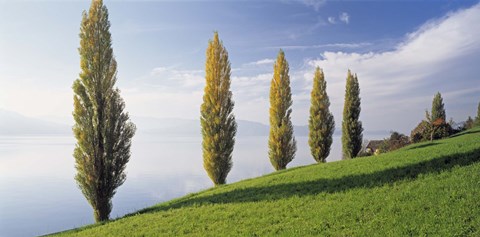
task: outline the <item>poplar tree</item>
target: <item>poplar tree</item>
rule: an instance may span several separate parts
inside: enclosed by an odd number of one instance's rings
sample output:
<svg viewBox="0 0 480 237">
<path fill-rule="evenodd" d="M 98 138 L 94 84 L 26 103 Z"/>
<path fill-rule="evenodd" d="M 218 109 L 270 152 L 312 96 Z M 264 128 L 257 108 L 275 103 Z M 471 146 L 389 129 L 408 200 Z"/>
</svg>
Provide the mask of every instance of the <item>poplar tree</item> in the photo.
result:
<svg viewBox="0 0 480 237">
<path fill-rule="evenodd" d="M 431 117 L 432 121 L 436 121 L 437 119 L 441 119 L 444 121 L 446 121 L 446 113 L 444 107 L 443 99 L 440 93 L 438 92 L 437 92 L 434 97 L 432 102 Z"/>
<path fill-rule="evenodd" d="M 135 125 L 130 122 L 128 113 L 124 112 L 125 105 L 118 88 L 114 88 L 116 80 L 117 66 L 113 53 L 111 42 L 110 26 L 107 9 L 103 4 L 102 0 L 93 0 L 88 13 L 84 11 L 81 25 L 79 54 L 81 59 L 81 72 L 73 84 L 74 98 L 74 108 L 73 115 L 75 122 L 73 130 L 77 142 L 74 149 L 75 167 L 77 171 L 75 179 L 82 192 L 94 211 L 94 217 L 96 222 L 108 220 L 112 207 L 111 199 L 115 194 L 118 187 L 123 184 L 126 179 L 125 169 L 130 156 L 131 139 L 135 132 Z"/>
<path fill-rule="evenodd" d="M 313 158 L 318 162 L 326 162 L 326 158 L 328 157 L 333 139 L 332 138 L 334 132 L 335 126 L 333 115 L 329 110 L 330 102 L 326 90 L 326 83 L 323 72 L 319 67 L 316 67 L 313 83 L 313 88 L 311 94 L 311 102 L 309 122 L 309 144 Z"/>
<path fill-rule="evenodd" d="M 289 70 L 288 62 L 286 61 L 284 52 L 281 49 L 278 54 L 277 59 L 274 65 L 274 71 L 270 89 L 270 123 L 269 146 L 269 158 L 275 170 L 286 169 L 287 164 L 293 160 L 296 152 L 296 142 L 293 133 L 293 126 L 291 121 L 292 105 L 292 98 L 290 85 Z"/>
<path fill-rule="evenodd" d="M 217 32 L 215 32 L 213 40 L 210 40 L 206 53 L 206 83 L 204 91 L 203 102 L 201 106 L 201 122 L 203 142 L 202 141 L 203 151 L 203 165 L 208 175 L 215 185 L 225 184 L 227 176 L 232 167 L 232 154 L 235 142 L 235 137 L 237 126 L 233 112 L 234 103 L 232 99 L 232 93 L 230 90 L 231 79 L 230 81 L 231 69 L 227 51 L 220 40 Z"/>
<path fill-rule="evenodd" d="M 345 101 L 343 113 L 342 132 L 342 137 L 343 155 L 344 159 L 348 159 L 355 158 L 361 149 L 363 137 L 362 133 L 363 131 L 362 124 L 359 120 L 361 109 L 360 104 L 361 106 L 360 96 L 359 98 L 360 90 L 357 75 L 352 75 L 349 69 L 348 71 L 347 80 L 346 84 Z"/>
</svg>

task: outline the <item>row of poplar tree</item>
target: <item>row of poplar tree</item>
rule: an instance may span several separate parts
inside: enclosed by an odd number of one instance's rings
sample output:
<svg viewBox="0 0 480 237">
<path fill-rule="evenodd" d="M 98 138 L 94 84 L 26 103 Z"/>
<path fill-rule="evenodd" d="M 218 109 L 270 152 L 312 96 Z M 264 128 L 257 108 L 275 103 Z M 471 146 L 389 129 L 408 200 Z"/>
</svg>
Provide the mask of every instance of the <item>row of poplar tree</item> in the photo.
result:
<svg viewBox="0 0 480 237">
<path fill-rule="evenodd" d="M 234 148 L 237 126 L 233 112 L 234 103 L 230 89 L 231 79 L 231 69 L 227 51 L 220 40 L 216 31 L 213 38 L 209 42 L 206 54 L 206 64 L 205 73 L 206 83 L 201 110 L 202 143 L 203 151 L 204 168 L 215 185 L 225 184 L 227 176 L 232 167 L 232 153 Z M 287 164 L 294 159 L 296 150 L 296 141 L 293 134 L 293 126 L 291 121 L 292 105 L 292 97 L 290 85 L 289 68 L 284 52 L 280 50 L 274 64 L 273 75 L 270 88 L 270 130 L 268 144 L 269 148 L 268 155 L 271 163 L 275 170 L 286 169 Z M 309 122 L 309 144 L 313 158 L 318 162 L 325 162 L 330 152 L 335 125 L 333 116 L 329 109 L 330 104 L 326 89 L 326 83 L 323 72 L 318 66 L 314 73 Z M 359 120 L 360 110 L 359 84 L 357 76 L 348 71 L 342 127 L 342 142 L 344 159 L 354 158 L 361 149 L 363 127 Z"/>
<path fill-rule="evenodd" d="M 80 29 L 80 46 L 79 50 L 81 71 L 78 78 L 73 82 L 74 100 L 74 108 L 73 115 L 75 122 L 73 130 L 77 142 L 74 149 L 75 167 L 77 171 L 75 179 L 83 194 L 94 210 L 94 217 L 96 222 L 108 220 L 112 207 L 111 200 L 117 189 L 126 179 L 125 169 L 130 157 L 131 140 L 135 133 L 136 128 L 129 118 L 128 113 L 124 111 L 125 104 L 115 83 L 117 79 L 117 64 L 113 54 L 108 11 L 102 0 L 92 0 L 89 12 L 84 11 Z M 234 103 L 230 89 L 231 68 L 227 52 L 216 32 L 213 39 L 209 43 L 206 54 L 206 83 L 201 110 L 201 121 L 204 168 L 215 185 L 225 184 L 227 175 L 232 167 L 232 154 L 234 147 L 237 126 L 233 112 Z M 280 50 L 274 68 L 270 91 L 270 110 L 269 159 L 276 170 L 285 169 L 288 163 L 294 159 L 296 146 L 291 119 L 292 103 L 288 63 L 282 50 Z M 312 93 L 309 126 L 309 143 L 312 155 L 317 162 L 324 162 L 330 151 L 335 123 L 329 108 L 330 104 L 326 91 L 326 84 L 322 70 L 316 67 Z M 357 77 L 348 71 L 342 132 L 343 153 L 345 158 L 354 158 L 361 148 L 363 127 L 359 120 L 360 108 L 359 86 Z"/>
</svg>

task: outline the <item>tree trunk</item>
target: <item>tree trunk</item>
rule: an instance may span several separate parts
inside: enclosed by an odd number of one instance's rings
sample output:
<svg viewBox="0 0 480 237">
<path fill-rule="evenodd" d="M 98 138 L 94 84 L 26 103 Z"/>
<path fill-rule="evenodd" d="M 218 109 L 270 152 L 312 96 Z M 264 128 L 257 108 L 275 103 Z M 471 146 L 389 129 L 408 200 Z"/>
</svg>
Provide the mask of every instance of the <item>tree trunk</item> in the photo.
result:
<svg viewBox="0 0 480 237">
<path fill-rule="evenodd" d="M 109 204 L 108 200 L 99 200 L 98 206 L 96 207 L 94 207 L 94 214 L 95 222 L 101 222 L 109 220 L 109 216 L 110 212 Z"/>
</svg>

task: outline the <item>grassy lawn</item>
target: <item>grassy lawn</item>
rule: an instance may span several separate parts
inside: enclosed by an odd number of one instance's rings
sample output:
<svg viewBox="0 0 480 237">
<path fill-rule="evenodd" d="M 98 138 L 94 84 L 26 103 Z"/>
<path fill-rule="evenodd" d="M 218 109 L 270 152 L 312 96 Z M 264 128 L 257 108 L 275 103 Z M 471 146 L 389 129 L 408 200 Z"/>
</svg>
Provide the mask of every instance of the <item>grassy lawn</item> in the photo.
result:
<svg viewBox="0 0 480 237">
<path fill-rule="evenodd" d="M 277 172 L 264 176 L 214 188 L 190 195 L 151 207 L 117 220 L 60 233 L 61 236 L 271 236 L 474 236 L 480 236 L 480 127 L 448 139 L 416 144 L 380 156 L 299 167 Z"/>
</svg>

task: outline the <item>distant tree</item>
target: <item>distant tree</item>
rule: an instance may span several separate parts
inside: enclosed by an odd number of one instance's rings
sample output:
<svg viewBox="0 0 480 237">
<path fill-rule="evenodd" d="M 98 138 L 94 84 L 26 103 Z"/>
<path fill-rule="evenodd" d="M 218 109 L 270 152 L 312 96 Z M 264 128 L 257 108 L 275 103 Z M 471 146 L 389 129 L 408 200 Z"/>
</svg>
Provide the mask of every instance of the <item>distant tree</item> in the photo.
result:
<svg viewBox="0 0 480 237">
<path fill-rule="evenodd" d="M 382 152 L 388 152 L 396 150 L 401 148 L 411 143 L 409 137 L 401 133 L 394 131 L 392 131 L 390 137 L 384 140 L 383 144 L 379 147 Z"/>
<path fill-rule="evenodd" d="M 432 103 L 432 108 L 431 115 L 427 109 L 426 114 L 426 119 L 419 123 L 415 129 L 411 133 L 411 140 L 413 143 L 430 140 L 439 139 L 447 137 L 456 132 L 453 128 L 453 119 L 450 124 L 446 122 L 446 114 L 443 101 L 441 94 L 438 91 L 434 96 Z"/>
<path fill-rule="evenodd" d="M 345 101 L 343 113 L 342 132 L 342 137 L 343 155 L 344 159 L 348 159 L 355 158 L 361 149 L 363 136 L 363 129 L 361 121 L 359 119 L 361 109 L 360 104 L 360 90 L 357 75 L 352 75 L 349 69 L 348 72 L 346 86 Z"/>
<path fill-rule="evenodd" d="M 474 121 L 471 117 L 470 115 L 467 120 L 465 122 L 465 127 L 466 129 L 470 129 L 474 127 L 475 126 L 475 122 Z"/>
<path fill-rule="evenodd" d="M 443 99 L 440 93 L 438 92 L 437 92 L 434 97 L 432 103 L 431 118 L 434 122 L 435 121 L 438 119 L 442 119 L 445 123 L 446 121 L 446 114 L 444 106 Z"/>
<path fill-rule="evenodd" d="M 275 170 L 286 169 L 287 164 L 294 159 L 296 150 L 296 142 L 293 133 L 293 126 L 291 121 L 292 103 L 288 63 L 282 50 L 280 50 L 274 65 L 274 71 L 270 89 L 270 123 L 269 146 L 269 158 Z"/>
<path fill-rule="evenodd" d="M 102 0 L 94 0 L 91 4 L 89 11 L 83 13 L 80 34 L 80 46 L 79 50 L 80 56 L 81 72 L 78 79 L 73 83 L 74 99 L 74 108 L 73 115 L 75 122 L 73 129 L 74 135 L 77 141 L 74 151 L 75 165 L 77 172 L 75 178 L 80 189 L 94 210 L 94 217 L 96 222 L 108 220 L 112 207 L 111 199 L 115 194 L 118 187 L 123 184 L 126 179 L 125 169 L 130 157 L 131 140 L 135 132 L 135 125 L 130 122 L 128 113 L 124 112 L 125 105 L 118 89 L 114 88 L 116 82 L 117 66 L 111 45 L 111 35 L 109 31 L 110 26 L 107 9 L 103 4 Z"/>
<path fill-rule="evenodd" d="M 480 102 L 478 105 L 477 111 L 477 115 L 475 119 L 475 126 L 480 126 Z"/>
<path fill-rule="evenodd" d="M 329 110 L 330 102 L 326 90 L 326 83 L 323 72 L 318 66 L 315 71 L 313 82 L 313 88 L 311 94 L 311 102 L 309 122 L 309 144 L 313 158 L 318 162 L 325 162 L 330 152 L 331 145 L 333 140 L 332 137 L 335 127 L 334 119 L 332 114 Z"/>
<path fill-rule="evenodd" d="M 220 40 L 217 32 L 215 32 L 213 40 L 210 40 L 206 53 L 207 57 L 206 62 L 206 83 L 204 91 L 203 102 L 201 106 L 201 122 L 203 142 L 202 141 L 204 167 L 208 175 L 215 185 L 226 184 L 226 178 L 232 167 L 232 154 L 234 147 L 237 126 L 233 112 L 234 103 L 232 99 L 232 93 L 230 90 L 231 79 L 230 81 L 231 69 L 227 51 Z"/>
<path fill-rule="evenodd" d="M 432 108 L 430 116 L 427 110 L 427 121 L 429 124 L 430 140 L 439 139 L 447 137 L 451 135 L 453 131 L 452 126 L 446 122 L 446 114 L 443 101 L 441 94 L 437 92 L 434 97 L 432 103 Z"/>
</svg>

